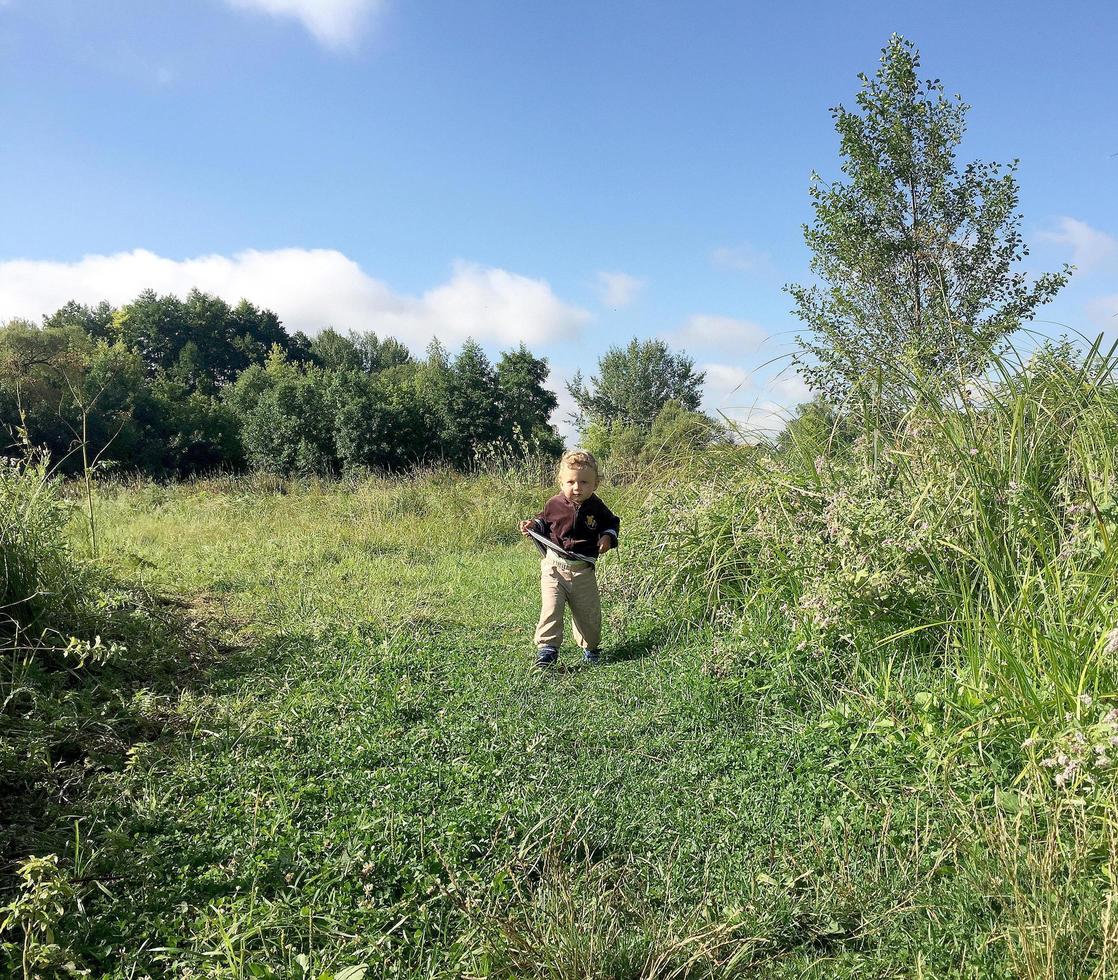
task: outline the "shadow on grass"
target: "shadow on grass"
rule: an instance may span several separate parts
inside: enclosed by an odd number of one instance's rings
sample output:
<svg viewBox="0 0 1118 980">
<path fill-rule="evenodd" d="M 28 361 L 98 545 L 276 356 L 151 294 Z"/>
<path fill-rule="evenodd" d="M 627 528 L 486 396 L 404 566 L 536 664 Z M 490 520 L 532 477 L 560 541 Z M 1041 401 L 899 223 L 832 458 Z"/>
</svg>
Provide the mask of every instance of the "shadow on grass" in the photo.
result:
<svg viewBox="0 0 1118 980">
<path fill-rule="evenodd" d="M 670 640 L 667 629 L 656 627 L 643 633 L 627 637 L 619 643 L 607 648 L 602 655 L 602 665 L 607 666 L 644 659 L 654 655 Z"/>
<path fill-rule="evenodd" d="M 13 650 L 13 672 L 0 681 L 0 739 L 9 751 L 0 754 L 0 896 L 12 887 L 15 865 L 28 855 L 62 851 L 73 844 L 73 814 L 80 814 L 97 777 L 124 769 L 139 745 L 183 739 L 190 724 L 176 709 L 184 695 L 209 689 L 217 680 L 252 669 L 243 645 L 226 642 L 232 623 L 215 612 L 211 596 L 185 600 L 135 589 L 111 592 L 106 584 L 100 608 L 92 601 L 59 630 L 31 634 L 30 628 L 0 638 L 0 648 Z M 62 651 L 60 638 L 96 635 L 105 653 L 82 661 Z"/>
</svg>

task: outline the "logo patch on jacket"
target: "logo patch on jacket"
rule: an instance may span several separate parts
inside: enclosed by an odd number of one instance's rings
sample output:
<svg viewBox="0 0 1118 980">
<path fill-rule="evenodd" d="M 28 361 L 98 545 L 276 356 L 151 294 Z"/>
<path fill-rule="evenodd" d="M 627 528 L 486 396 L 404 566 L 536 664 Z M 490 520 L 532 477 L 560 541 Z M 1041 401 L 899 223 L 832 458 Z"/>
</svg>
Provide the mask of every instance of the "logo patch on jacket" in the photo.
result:
<svg viewBox="0 0 1118 980">
<path fill-rule="evenodd" d="M 592 530 L 596 528 L 597 524 L 596 518 L 592 515 L 586 515 L 585 522 L 587 527 Z"/>
</svg>

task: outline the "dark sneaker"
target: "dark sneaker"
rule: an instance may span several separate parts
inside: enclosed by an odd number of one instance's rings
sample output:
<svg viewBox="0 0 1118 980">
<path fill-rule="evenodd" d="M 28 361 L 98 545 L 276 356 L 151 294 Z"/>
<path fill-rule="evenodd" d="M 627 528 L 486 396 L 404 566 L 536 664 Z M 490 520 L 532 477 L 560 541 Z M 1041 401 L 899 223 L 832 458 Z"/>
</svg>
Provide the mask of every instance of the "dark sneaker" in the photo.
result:
<svg viewBox="0 0 1118 980">
<path fill-rule="evenodd" d="M 584 662 L 590 665 L 597 665 L 600 661 L 600 652 L 596 649 L 588 649 L 584 651 Z"/>
<path fill-rule="evenodd" d="M 553 666 L 558 661 L 558 651 L 555 647 L 547 646 L 543 646 L 538 649 L 537 654 L 536 666 L 541 668 Z"/>
</svg>

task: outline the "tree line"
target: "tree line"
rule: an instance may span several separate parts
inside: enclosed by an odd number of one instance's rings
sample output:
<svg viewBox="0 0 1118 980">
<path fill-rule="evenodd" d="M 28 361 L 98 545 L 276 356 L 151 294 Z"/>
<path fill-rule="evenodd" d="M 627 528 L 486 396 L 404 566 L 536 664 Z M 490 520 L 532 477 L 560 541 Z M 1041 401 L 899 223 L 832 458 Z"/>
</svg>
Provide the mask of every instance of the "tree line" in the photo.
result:
<svg viewBox="0 0 1118 980">
<path fill-rule="evenodd" d="M 550 419 L 559 401 L 546 386 L 549 364 L 522 344 L 491 361 L 479 344 L 469 339 L 453 354 L 436 339 L 419 359 L 395 338 L 327 329 L 313 337 L 286 331 L 275 314 L 244 300 L 235 306 L 195 289 L 185 299 L 146 291 L 125 306 L 67 304 L 37 324 L 17 319 L 0 326 L 0 422 L 8 436 L 5 453 L 44 448 L 61 472 L 79 471 L 88 461 L 163 478 L 249 467 L 272 472 L 333 474 L 356 469 L 400 471 L 432 463 L 465 469 L 485 456 L 558 456 L 564 444 Z M 722 429 L 698 410 L 703 378 L 686 355 L 673 353 L 660 340 L 634 341 L 610 350 L 599 360 L 599 374 L 586 381 L 577 373 L 569 385 L 583 442 L 604 457 L 636 458 L 706 444 L 725 435 Z"/>
<path fill-rule="evenodd" d="M 560 453 L 563 443 L 549 420 L 558 400 L 544 385 L 549 366 L 522 344 L 492 363 L 478 343 L 468 340 L 455 355 L 435 340 L 420 359 L 394 338 L 326 330 L 312 338 L 285 330 L 275 314 L 244 301 L 235 306 L 195 289 L 184 299 L 145 292 L 123 307 L 69 303 L 37 324 L 17 319 L 0 326 L 0 420 L 9 436 L 7 452 L 42 446 L 64 473 L 81 468 L 76 446 L 85 445 L 94 459 L 156 476 L 174 476 L 247 466 L 284 473 L 334 473 L 353 468 L 397 470 L 435 462 L 466 468 L 483 448 L 503 444 L 544 454 Z"/>
</svg>

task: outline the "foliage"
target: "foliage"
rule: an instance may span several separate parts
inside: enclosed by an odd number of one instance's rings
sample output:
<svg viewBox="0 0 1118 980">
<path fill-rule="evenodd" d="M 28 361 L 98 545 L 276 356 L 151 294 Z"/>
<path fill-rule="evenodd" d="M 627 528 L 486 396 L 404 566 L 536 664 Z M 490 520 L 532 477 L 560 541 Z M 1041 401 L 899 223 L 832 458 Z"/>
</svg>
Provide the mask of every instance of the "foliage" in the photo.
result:
<svg viewBox="0 0 1118 980">
<path fill-rule="evenodd" d="M 75 865 L 80 859 L 71 808 L 97 776 L 124 767 L 131 746 L 164 730 L 159 716 L 175 686 L 173 678 L 187 660 L 198 630 L 158 609 L 143 592 L 126 590 L 72 552 L 66 531 L 73 509 L 43 462 L 6 461 L 0 471 L 0 647 L 6 667 L 0 678 L 0 970 L 7 976 L 84 976 L 80 956 L 62 936 L 64 920 L 80 912 L 81 903 Z M 73 853 L 64 859 L 56 824 L 60 820 L 67 829 Z"/>
<path fill-rule="evenodd" d="M 652 464 L 688 459 L 714 446 L 725 443 L 730 439 L 727 429 L 703 413 L 689 410 L 678 401 L 670 400 L 662 406 L 649 428 L 626 424 L 620 421 L 589 423 L 582 435 L 582 446 L 615 467 L 646 467 Z"/>
<path fill-rule="evenodd" d="M 60 499 L 43 461 L 32 463 L 4 459 L 0 464 L 0 572 L 2 579 L 0 594 L 0 636 L 13 640 L 17 632 L 67 620 L 81 603 L 90 582 L 73 561 L 63 533 L 70 516 L 69 510 Z"/>
<path fill-rule="evenodd" d="M 273 345 L 285 346 L 288 338 L 274 313 L 258 309 L 246 300 L 232 308 L 220 298 L 193 289 L 183 301 L 174 296 L 158 297 L 151 289 L 113 313 L 113 330 L 122 343 L 141 357 L 150 377 L 160 370 L 189 389 L 212 393 L 230 382 L 251 364 L 261 362 Z"/>
<path fill-rule="evenodd" d="M 669 400 L 661 408 L 650 428 L 641 448 L 641 459 L 647 463 L 670 460 L 680 457 L 688 457 L 701 452 L 716 444 L 728 442 L 729 434 L 724 427 L 703 413 L 689 410 L 677 400 Z"/>
<path fill-rule="evenodd" d="M 534 356 L 523 343 L 514 350 L 503 352 L 496 366 L 496 379 L 501 409 L 501 439 L 514 439 L 517 432 L 538 445 L 541 453 L 557 457 L 562 453 L 563 445 L 550 421 L 552 415 L 558 405 L 558 400 L 554 393 L 544 387 L 549 371 L 547 360 Z"/>
<path fill-rule="evenodd" d="M 273 472 L 325 473 L 336 467 L 337 461 L 332 420 L 326 399 L 323 371 L 312 366 L 308 368 L 287 361 L 279 349 L 275 347 L 265 367 L 256 366 L 243 372 L 227 393 L 226 400 L 239 419 L 248 462 L 256 468 Z"/>
<path fill-rule="evenodd" d="M 330 370 L 343 371 L 361 371 L 373 375 L 389 368 L 411 363 L 412 357 L 405 346 L 392 337 L 380 338 L 372 331 L 361 333 L 350 331 L 348 335 L 342 335 L 332 328 L 326 328 L 309 342 L 309 351 L 315 363 Z"/>
<path fill-rule="evenodd" d="M 333 473 L 355 468 L 398 470 L 438 459 L 464 469 L 491 450 L 502 454 L 524 439 L 547 456 L 559 455 L 563 445 L 549 419 L 557 400 L 545 387 L 548 365 L 522 345 L 504 353 L 495 368 L 479 345 L 469 340 L 454 359 L 438 345 L 429 359 L 417 363 L 399 341 L 369 332 L 343 335 L 328 327 L 314 338 L 286 334 L 273 314 L 243 302 L 235 307 L 195 289 L 185 300 L 147 292 L 117 311 L 104 303 L 93 309 L 71 302 L 44 320 L 42 328 L 20 320 L 0 327 L 0 421 L 11 435 L 10 451 L 29 443 L 49 452 L 63 472 L 76 472 L 84 459 L 154 475 L 180 475 L 251 466 L 278 473 Z"/>
<path fill-rule="evenodd" d="M 574 420 L 581 430 L 594 423 L 607 428 L 618 423 L 647 431 L 667 402 L 675 400 L 687 411 L 696 411 L 700 404 L 704 373 L 694 371 L 694 361 L 684 353 L 672 353 L 663 341 L 656 339 L 641 342 L 635 338 L 624 348 L 612 347 L 600 358 L 597 375 L 584 382 L 581 372 L 576 372 L 568 384 L 568 390 L 578 406 Z"/>
<path fill-rule="evenodd" d="M 81 468 L 81 456 L 74 450 L 86 440 L 90 456 L 153 473 L 182 473 L 223 464 L 238 465 L 242 453 L 232 417 L 211 397 L 163 374 L 149 380 L 141 357 L 119 341 L 95 340 L 74 326 L 48 326 L 41 329 L 17 320 L 0 329 L 0 418 L 15 448 L 28 442 L 45 450 L 63 472 L 71 473 Z"/>
<path fill-rule="evenodd" d="M 632 485 L 602 490 L 623 520 L 623 546 L 600 569 L 610 636 L 602 667 L 537 676 L 528 669 L 536 559 L 514 525 L 552 491 L 550 470 L 492 459 L 468 478 L 446 467 L 402 477 L 352 473 L 340 482 L 249 474 L 168 486 L 137 481 L 100 491 L 106 562 L 221 617 L 232 650 L 168 699 L 133 672 L 109 718 L 138 699 L 166 717 L 155 742 L 122 731 L 128 765 L 95 767 L 81 794 L 21 831 L 22 853 L 58 855 L 54 880 L 71 890 L 50 914 L 54 942 L 77 967 L 98 976 L 312 977 L 339 976 L 731 976 L 1108 976 L 1112 966 L 1109 812 L 1114 782 L 1105 748 L 1113 733 L 1110 667 L 1113 585 L 1106 549 L 1114 406 L 1102 358 L 1053 347 L 949 412 L 933 399 L 896 439 L 862 419 L 863 440 L 799 434 L 786 449 L 728 445 L 643 472 Z M 95 738 L 106 704 L 78 704 L 70 730 Z M 28 905 L 8 938 L 21 949 L 33 919 Z M 99 676 L 139 648 L 66 676 Z M 679 623 L 681 589 L 703 626 Z M 30 894 L 8 879 L 2 905 Z M 826 606 L 799 602 L 807 589 L 828 596 Z M 1059 643 L 1083 636 L 1062 658 Z"/>
<path fill-rule="evenodd" d="M 0 935 L 18 929 L 22 931 L 22 942 L 0 942 L 0 954 L 13 966 L 18 963 L 24 977 L 54 976 L 84 976 L 88 973 L 79 969 L 73 961 L 72 954 L 56 942 L 57 924 L 75 900 L 75 890 L 61 868 L 56 854 L 45 858 L 31 857 L 20 863 L 19 872 L 21 882 L 19 894 L 7 905 L 0 908 Z"/>
<path fill-rule="evenodd" d="M 855 396 L 874 398 L 887 405 L 907 405 L 912 389 L 896 374 L 879 370 L 883 361 L 901 364 L 929 382 L 947 376 L 980 374 L 1004 340 L 1065 284 L 1071 269 L 1030 279 L 1014 267 L 1027 253 L 1020 230 L 1015 164 L 972 162 L 959 169 L 955 157 L 965 129 L 966 103 L 946 96 L 939 80 L 919 82 L 920 57 L 912 43 L 895 34 L 882 52 L 881 65 L 873 79 L 863 74 L 855 112 L 840 105 L 832 109 L 847 181 L 827 184 L 815 177 L 810 189 L 815 218 L 803 235 L 813 254 L 811 268 L 822 285 L 790 285 L 796 313 L 812 331 L 799 339 L 797 365 L 814 390 L 835 405 Z"/>
<path fill-rule="evenodd" d="M 804 648 L 822 650 L 850 663 L 903 638 L 906 651 L 941 658 L 973 709 L 1010 711 L 1032 718 L 1060 718 L 1084 691 L 1107 687 L 1116 667 L 1097 656 L 1096 641 L 1110 628 L 1117 609 L 1112 590 L 1118 457 L 1118 396 L 1113 359 L 1096 348 L 1076 356 L 1067 346 L 1050 346 L 1019 368 L 1004 362 L 980 403 L 963 388 L 954 408 L 945 409 L 937 395 L 913 406 L 894 428 L 883 429 L 876 417 L 863 417 L 857 439 L 819 437 L 818 420 L 777 449 L 729 459 L 709 459 L 697 479 L 652 496 L 645 548 L 664 559 L 646 568 L 652 590 L 684 590 L 702 604 L 765 602 L 779 608 L 786 627 Z"/>
</svg>

